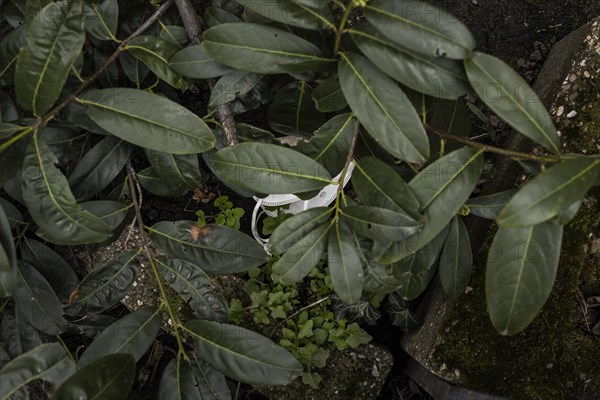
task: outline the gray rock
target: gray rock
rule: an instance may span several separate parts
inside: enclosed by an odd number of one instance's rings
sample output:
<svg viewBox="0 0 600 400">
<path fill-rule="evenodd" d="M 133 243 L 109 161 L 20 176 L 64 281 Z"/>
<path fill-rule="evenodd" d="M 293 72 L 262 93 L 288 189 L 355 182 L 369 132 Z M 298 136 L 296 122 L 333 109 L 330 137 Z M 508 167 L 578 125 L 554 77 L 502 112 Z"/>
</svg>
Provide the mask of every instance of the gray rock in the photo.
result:
<svg viewBox="0 0 600 400">
<path fill-rule="evenodd" d="M 370 344 L 361 346 L 353 350 L 338 351 L 332 352 L 326 367 L 318 371 L 323 379 L 318 389 L 313 389 L 307 385 L 302 383 L 299 378 L 290 384 L 282 387 L 261 388 L 261 392 L 273 400 L 355 400 L 376 399 L 393 365 L 393 357 L 388 350 L 376 344 Z"/>
</svg>

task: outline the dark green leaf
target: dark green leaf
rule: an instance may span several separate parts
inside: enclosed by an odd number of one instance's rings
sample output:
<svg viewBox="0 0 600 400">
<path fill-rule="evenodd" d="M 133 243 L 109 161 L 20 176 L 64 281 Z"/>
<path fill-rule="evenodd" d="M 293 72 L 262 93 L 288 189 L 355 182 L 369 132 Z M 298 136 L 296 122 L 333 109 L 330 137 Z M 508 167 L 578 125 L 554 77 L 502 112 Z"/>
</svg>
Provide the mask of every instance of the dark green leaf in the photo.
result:
<svg viewBox="0 0 600 400">
<path fill-rule="evenodd" d="M 469 84 L 462 65 L 459 61 L 423 55 L 408 49 L 384 37 L 370 24 L 366 23 L 350 30 L 353 40 L 362 52 L 382 70 L 391 77 L 414 90 L 435 97 L 454 99 L 465 94 L 469 89 Z"/>
<path fill-rule="evenodd" d="M 365 276 L 364 283 L 364 288 L 365 292 L 386 294 L 394 292 L 401 287 L 400 283 L 393 274 L 390 266 L 385 266 L 378 263 L 369 253 L 365 254 L 360 254 L 363 262 Z"/>
<path fill-rule="evenodd" d="M 385 311 L 393 325 L 397 326 L 405 332 L 410 332 L 414 330 L 418 327 L 419 323 L 408 307 L 408 302 L 402 299 L 397 294 L 392 294 L 388 297 L 388 301 L 385 307 Z"/>
<path fill-rule="evenodd" d="M 107 136 L 85 154 L 79 162 L 69 177 L 69 183 L 76 198 L 80 201 L 89 199 L 99 193 L 115 179 L 121 171 L 129 158 L 132 150 L 131 146 L 126 142 L 118 138 L 111 136 Z"/>
<path fill-rule="evenodd" d="M 42 275 L 33 267 L 27 264 L 21 264 L 19 267 L 19 277 L 16 290 L 14 296 L 15 303 L 18 310 L 29 323 L 36 329 L 49 335 L 57 335 L 66 329 L 66 321 L 63 317 L 62 305 L 54 292 L 52 288 Z"/>
<path fill-rule="evenodd" d="M 134 380 L 135 372 L 135 364 L 133 356 L 129 354 L 112 354 L 99 359 L 75 373 L 60 386 L 54 394 L 54 399 L 67 400 L 126 400 Z"/>
<path fill-rule="evenodd" d="M 518 131 L 556 154 L 560 153 L 560 140 L 552 120 L 538 96 L 522 77 L 507 64 L 498 58 L 482 53 L 476 53 L 471 59 L 465 60 L 465 66 L 468 77 L 475 91 L 483 102 L 497 115 Z"/>
<path fill-rule="evenodd" d="M 370 61 L 362 56 L 352 53 L 342 53 L 342 59 L 339 64 L 339 74 L 341 86 L 345 97 L 350 107 L 375 141 L 391 154 L 403 160 L 410 162 L 421 163 L 427 160 L 429 156 L 429 148 L 428 139 L 419 116 L 407 97 L 393 80 L 388 77 Z"/>
<path fill-rule="evenodd" d="M 332 60 L 323 58 L 320 50 L 313 44 L 293 34 L 274 28 L 262 25 L 249 23 L 224 23 L 211 28 L 204 32 L 202 45 L 205 51 L 217 61 L 232 68 L 239 70 L 267 74 L 286 73 L 295 68 L 306 70 L 321 69 L 330 65 Z"/>
<path fill-rule="evenodd" d="M 101 200 L 99 201 L 93 201 L 82 203 L 81 206 L 86 210 L 97 216 L 113 230 L 120 226 L 126 217 L 127 216 L 127 212 L 133 205 L 126 205 L 117 201 L 105 200 Z"/>
<path fill-rule="evenodd" d="M 412 300 L 418 297 L 427 287 L 436 272 L 436 262 L 445 242 L 448 233 L 448 229 L 443 229 L 437 236 L 426 245 L 415 253 L 413 253 L 392 265 L 394 275 L 400 284 L 400 288 L 395 292 L 401 297 L 406 300 Z"/>
<path fill-rule="evenodd" d="M 156 259 L 156 263 L 166 280 L 184 300 L 188 302 L 194 313 L 200 319 L 214 320 L 224 322 L 228 321 L 228 310 L 226 305 L 212 289 L 212 284 L 208 275 L 198 266 L 187 261 L 169 258 L 170 259 Z"/>
<path fill-rule="evenodd" d="M 133 355 L 136 362 L 140 360 L 153 343 L 160 329 L 161 323 L 160 312 L 158 308 L 152 307 L 148 307 L 129 314 L 118 320 L 107 328 L 88 346 L 79 359 L 79 366 L 84 367 L 96 360 L 113 353 L 128 353 Z"/>
<path fill-rule="evenodd" d="M 181 26 L 171 25 L 163 25 L 159 36 L 171 44 L 176 46 L 181 49 L 188 45 L 190 41 L 189 36 L 185 28 Z"/>
<path fill-rule="evenodd" d="M 0 338 L 5 345 L 8 352 L 13 359 L 20 355 L 41 345 L 42 343 L 39 332 L 30 324 L 25 319 L 21 313 L 15 305 L 13 310 L 9 308 L 4 310 L 4 314 L 2 318 L 2 323 L 0 329 Z"/>
<path fill-rule="evenodd" d="M 6 215 L 10 229 L 15 229 L 20 225 L 24 223 L 24 219 L 21 213 L 14 205 L 4 198 L 0 198 L 0 206 L 4 211 Z"/>
<path fill-rule="evenodd" d="M 277 276 L 276 281 L 284 285 L 289 285 L 298 282 L 311 272 L 314 267 L 319 263 L 326 249 L 328 234 L 331 227 L 330 223 L 324 223 L 313 230 L 305 234 L 298 242 L 293 245 L 284 253 L 282 257 L 273 264 L 273 273 Z"/>
<path fill-rule="evenodd" d="M 156 36 L 144 35 L 135 38 L 125 47 L 129 53 L 142 60 L 151 71 L 167 83 L 177 89 L 188 89 L 193 85 L 188 80 L 184 78 L 169 66 L 169 59 L 175 55 L 178 51 L 179 47 L 168 42 Z"/>
<path fill-rule="evenodd" d="M 83 279 L 77 291 L 72 298 L 73 302 L 68 306 L 67 311 L 68 315 L 83 315 L 89 313 L 96 313 L 101 312 L 109 308 L 122 299 L 132 285 L 137 275 L 138 267 L 136 260 L 138 253 L 130 252 L 122 252 L 116 261 L 107 263 L 100 266 L 95 269 Z"/>
<path fill-rule="evenodd" d="M 364 278 L 362 266 L 362 261 L 355 244 L 351 231 L 344 225 L 338 222 L 334 224 L 333 228 L 329 234 L 328 247 L 328 266 L 334 290 L 340 299 L 347 303 L 355 303 L 360 300 L 362 292 Z"/>
<path fill-rule="evenodd" d="M 116 136 L 127 141 L 145 148 L 176 154 L 187 154 L 204 152 L 212 148 L 215 142 L 215 138 L 209 127 L 197 116 L 190 111 L 176 103 L 161 96 L 135 89 L 115 88 L 116 89 L 93 90 L 88 91 L 80 102 L 86 106 L 86 113 L 100 126 Z"/>
<path fill-rule="evenodd" d="M 332 183 L 331 177 L 325 168 L 312 159 L 296 151 L 281 146 L 259 143 L 242 143 L 233 147 L 225 148 L 217 152 L 212 159 L 213 168 L 216 175 L 223 181 L 255 192 L 269 194 L 278 194 L 299 193 L 322 189 L 325 186 Z"/>
<path fill-rule="evenodd" d="M 245 7 L 247 11 L 254 13 L 285 24 L 306 29 L 320 30 L 326 28 L 336 29 L 335 25 L 331 22 L 333 18 L 329 9 L 325 7 L 318 8 L 309 6 L 303 3 L 290 0 L 281 0 L 274 2 L 258 2 L 251 0 L 240 0 L 237 2 Z"/>
<path fill-rule="evenodd" d="M 568 158 L 545 171 L 523 186 L 504 207 L 497 218 L 497 223 L 503 227 L 520 227 L 537 224 L 549 220 L 564 211 L 573 203 L 582 199 L 591 186 L 595 185 L 600 176 L 600 159 L 589 157 Z"/>
<path fill-rule="evenodd" d="M 204 18 L 209 28 L 223 23 L 238 23 L 243 21 L 237 17 L 237 16 L 229 12 L 217 7 L 208 6 L 205 11 Z"/>
<path fill-rule="evenodd" d="M 333 76 L 320 83 L 318 87 L 313 91 L 312 96 L 316 109 L 322 112 L 334 112 L 339 111 L 347 107 L 348 105 L 344 96 L 337 76 Z"/>
<path fill-rule="evenodd" d="M 470 214 L 489 219 L 495 219 L 505 205 L 514 195 L 517 192 L 514 188 L 509 190 L 489 195 L 482 196 L 471 198 L 464 204 L 469 208 Z"/>
<path fill-rule="evenodd" d="M 304 211 L 289 218 L 282 222 L 274 231 L 269 240 L 270 246 L 270 250 L 280 254 L 284 253 L 292 246 L 297 243 L 309 233 L 327 221 L 333 211 L 333 208 L 320 207 L 316 207 L 311 209 Z"/>
<path fill-rule="evenodd" d="M 211 274 L 220 274 L 244 272 L 251 268 L 264 264 L 268 258 L 262 247 L 251 237 L 241 232 L 219 225 L 210 225 L 200 228 L 191 221 L 184 221 L 170 222 L 162 221 L 149 228 L 152 239 L 159 249 L 171 257 L 184 259 L 197 265 L 204 271 Z"/>
<path fill-rule="evenodd" d="M 93 1 L 89 2 L 84 5 L 85 21 L 85 26 L 86 32 L 100 40 L 113 40 L 117 31 L 119 15 L 118 0 L 103 0 L 99 1 Z"/>
<path fill-rule="evenodd" d="M 2 376 L 2 385 L 0 385 L 0 399 L 4 400 L 9 398 L 21 388 L 29 383 L 39 379 L 49 382 L 57 386 L 76 371 L 76 365 L 70 356 L 66 354 L 62 346 L 56 343 L 42 345 L 14 359 L 0 370 L 0 376 Z"/>
<path fill-rule="evenodd" d="M 17 269 L 17 256 L 10 225 L 10 222 L 4 210 L 2 203 L 0 203 L 0 298 L 8 297 L 12 296 L 15 290 L 18 276 Z"/>
<path fill-rule="evenodd" d="M 414 253 L 438 236 L 464 204 L 479 181 L 483 166 L 483 151 L 472 148 L 466 147 L 450 153 L 430 165 L 413 178 L 409 185 L 420 204 L 426 218 L 426 223 L 418 233 L 400 242 L 395 242 L 384 252 L 379 261 L 387 264 L 395 262 Z"/>
<path fill-rule="evenodd" d="M 46 279 L 55 291 L 63 303 L 67 302 L 72 291 L 76 288 L 79 283 L 79 279 L 69 264 L 59 255 L 55 251 L 43 244 L 35 240 L 24 237 L 21 243 L 21 253 L 23 262 L 35 267 Z"/>
<path fill-rule="evenodd" d="M 197 359 L 193 353 L 191 362 L 187 362 L 181 357 L 172 360 L 167 366 L 161 378 L 159 393 L 159 400 L 224 400 L 231 399 L 231 394 L 223 375 L 204 362 Z"/>
<path fill-rule="evenodd" d="M 344 167 L 350 150 L 356 122 L 352 123 L 354 116 L 351 114 L 340 114 L 329 120 L 315 132 L 309 142 L 299 142 L 294 149 L 309 156 L 326 168 L 329 173 L 333 176 L 337 175 Z"/>
<path fill-rule="evenodd" d="M 388 38 L 415 51 L 434 57 L 445 57 L 455 59 L 464 59 L 470 57 L 475 46 L 475 40 L 468 28 L 458 19 L 446 11 L 431 4 L 417 0 L 409 0 L 400 2 L 381 0 L 373 0 L 364 8 L 364 13 L 368 21 L 372 24 Z"/>
<path fill-rule="evenodd" d="M 163 179 L 156 173 L 152 167 L 137 172 L 137 176 L 144 189 L 155 195 L 163 197 L 179 197 L 184 195 L 190 190 L 186 187 L 183 187 L 177 184 L 177 182 L 168 181 Z"/>
<path fill-rule="evenodd" d="M 22 190 L 24 200 L 33 219 L 47 235 L 47 240 L 57 244 L 73 245 L 77 244 L 102 242 L 110 236 L 111 232 L 108 226 L 92 214 L 86 211 L 77 204 L 69 188 L 67 180 L 59 169 L 55 165 L 59 162 L 45 142 L 39 138 L 39 134 L 34 134 L 32 140 L 27 148 L 23 165 L 22 178 Z"/>
<path fill-rule="evenodd" d="M 468 231 L 464 223 L 460 217 L 456 216 L 450 225 L 450 229 L 440 257 L 439 266 L 439 274 L 442 285 L 445 291 L 451 299 L 456 299 L 463 293 L 469 282 L 473 265 L 473 258 Z"/>
<path fill-rule="evenodd" d="M 15 87 L 18 100 L 21 106 L 39 116 L 48 111 L 59 97 L 72 65 L 80 54 L 85 37 L 83 5 L 81 0 L 64 1 L 51 2 L 40 11 L 27 27 L 27 43 L 17 56 L 15 75 Z"/>
<path fill-rule="evenodd" d="M 196 154 L 182 155 L 177 155 L 150 150 L 146 150 L 146 154 L 153 170 L 157 172 L 158 176 L 169 183 L 174 184 L 184 189 L 192 189 L 197 188 L 202 184 L 202 179 L 199 168 L 198 157 Z"/>
<path fill-rule="evenodd" d="M 51 18 L 53 14 L 47 15 L 38 15 L 39 12 L 46 6 L 52 2 L 52 0 L 26 0 L 25 7 L 25 22 L 29 25 L 33 21 L 39 18 Z"/>
<path fill-rule="evenodd" d="M 341 213 L 345 222 L 354 229 L 355 232 L 363 236 L 374 239 L 397 241 L 402 240 L 416 233 L 421 227 L 423 223 L 402 212 L 394 211 L 383 208 L 368 206 L 353 206 L 342 209 Z"/>
<path fill-rule="evenodd" d="M 115 322 L 117 318 L 108 315 L 98 314 L 88 314 L 88 315 L 69 323 L 68 331 L 80 335 L 84 335 L 90 339 L 94 339 L 99 336 L 102 331 Z"/>
<path fill-rule="evenodd" d="M 407 214 L 418 220 L 422 219 L 419 209 L 420 207 L 419 202 L 409 186 L 391 166 L 375 158 L 367 157 L 359 160 L 356 164 L 352 179 L 353 187 L 357 194 L 360 202 L 365 205 L 387 209 Z"/>
<path fill-rule="evenodd" d="M 248 93 L 262 80 L 263 76 L 258 74 L 241 71 L 235 71 L 220 78 L 216 83 L 211 93 L 209 101 L 209 106 L 214 107 L 231 102 L 235 99 Z"/>
<path fill-rule="evenodd" d="M 169 59 L 169 66 L 174 70 L 183 76 L 195 79 L 205 79 L 218 77 L 233 72 L 233 70 L 214 60 L 204 51 L 200 45 L 192 45 L 181 50 Z"/>
<path fill-rule="evenodd" d="M 538 225 L 513 228 L 500 227 L 494 238 L 488 255 L 486 271 L 486 297 L 489 315 L 494 326 L 501 335 L 512 335 L 525 329 L 540 311 L 550 294 L 556 275 L 559 259 L 563 228 L 560 224 L 549 223 L 543 223 Z"/>
<path fill-rule="evenodd" d="M 276 92 L 268 112 L 268 120 L 270 127 L 275 131 L 287 135 L 311 137 L 315 131 L 325 122 L 325 116 L 317 110 L 311 97 L 313 90 L 305 81 L 297 81 L 289 84 L 280 89 Z"/>
<path fill-rule="evenodd" d="M 119 57 L 119 61 L 122 68 L 125 74 L 129 80 L 137 86 L 141 86 L 142 83 L 146 78 L 149 72 L 148 67 L 138 58 L 128 53 L 124 52 Z"/>
<path fill-rule="evenodd" d="M 26 43 L 26 26 L 21 26 L 7 33 L 0 41 L 0 84 L 5 85 L 11 85 L 13 82 L 16 60 L 20 50 Z"/>
<path fill-rule="evenodd" d="M 291 354 L 265 337 L 259 334 L 241 327 L 210 321 L 193 320 L 188 322 L 186 331 L 194 338 L 197 355 L 216 369 L 227 376 L 245 383 L 256 385 L 279 385 L 288 383 L 302 372 L 303 367 Z"/>
<path fill-rule="evenodd" d="M 251 142 L 272 143 L 270 144 L 276 143 L 274 135 L 270 132 L 266 130 L 248 124 L 242 123 L 237 123 L 236 126 L 237 135 L 240 142 Z"/>
</svg>

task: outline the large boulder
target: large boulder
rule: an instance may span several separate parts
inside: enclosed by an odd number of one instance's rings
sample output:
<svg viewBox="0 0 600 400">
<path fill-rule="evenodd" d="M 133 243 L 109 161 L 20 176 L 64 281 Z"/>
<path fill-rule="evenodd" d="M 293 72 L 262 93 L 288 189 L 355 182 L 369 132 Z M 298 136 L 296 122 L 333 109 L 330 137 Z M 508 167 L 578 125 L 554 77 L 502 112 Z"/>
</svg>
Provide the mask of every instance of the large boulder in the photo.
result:
<svg viewBox="0 0 600 400">
<path fill-rule="evenodd" d="M 448 300 L 439 284 L 433 286 L 420 304 L 421 311 L 425 316 L 420 330 L 401 338 L 403 348 L 430 371 L 455 384 L 515 399 L 600 399 L 600 326 L 598 305 L 600 296 L 600 188 L 595 187 L 588 195 L 575 219 L 565 228 L 559 270 L 551 296 L 538 316 L 524 332 L 510 337 L 500 336 L 493 327 L 487 314 L 484 283 L 486 255 L 495 226 L 474 216 L 468 222 L 474 250 L 480 249 L 470 287 L 455 303 Z M 560 133 L 564 153 L 600 154 L 600 17 L 577 30 L 554 46 L 533 87 L 551 112 Z M 521 167 L 513 161 L 501 158 L 496 165 L 497 178 L 485 188 L 483 192 L 494 192 L 513 187 L 524 178 Z M 513 134 L 508 146 L 521 151 L 538 151 L 532 143 L 521 135 Z"/>
</svg>

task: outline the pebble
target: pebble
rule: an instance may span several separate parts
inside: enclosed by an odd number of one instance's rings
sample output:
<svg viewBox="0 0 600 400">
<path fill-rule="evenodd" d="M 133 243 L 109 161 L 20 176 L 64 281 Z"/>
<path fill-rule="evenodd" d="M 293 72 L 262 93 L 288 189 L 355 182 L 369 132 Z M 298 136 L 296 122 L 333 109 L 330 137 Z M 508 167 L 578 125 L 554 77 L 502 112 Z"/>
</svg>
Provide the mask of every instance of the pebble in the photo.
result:
<svg viewBox="0 0 600 400">
<path fill-rule="evenodd" d="M 591 75 L 590 74 L 588 71 L 584 71 L 584 72 L 583 74 L 585 78 L 590 78 Z"/>
<path fill-rule="evenodd" d="M 574 118 L 577 114 L 578 113 L 574 110 L 570 112 L 565 116 L 568 118 Z"/>
<path fill-rule="evenodd" d="M 571 74 L 569 78 L 570 83 L 571 82 L 573 82 L 577 79 L 577 75 L 575 74 Z"/>
<path fill-rule="evenodd" d="M 559 117 L 563 114 L 564 110 L 564 107 L 563 106 L 559 106 L 556 113 L 556 116 Z"/>
</svg>

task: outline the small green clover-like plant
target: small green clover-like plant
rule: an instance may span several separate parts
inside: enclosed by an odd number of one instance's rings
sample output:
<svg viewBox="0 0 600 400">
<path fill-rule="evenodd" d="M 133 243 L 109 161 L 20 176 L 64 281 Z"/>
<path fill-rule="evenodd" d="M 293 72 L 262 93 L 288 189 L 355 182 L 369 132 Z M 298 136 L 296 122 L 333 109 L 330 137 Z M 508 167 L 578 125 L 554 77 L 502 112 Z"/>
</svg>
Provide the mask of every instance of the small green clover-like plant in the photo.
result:
<svg viewBox="0 0 600 400">
<path fill-rule="evenodd" d="M 201 227 L 205 226 L 209 221 L 238 230 L 240 229 L 240 222 L 245 213 L 245 210 L 239 207 L 234 207 L 233 202 L 230 201 L 228 196 L 220 196 L 215 199 L 213 204 L 215 208 L 219 209 L 219 212 L 213 216 L 207 216 L 203 210 L 199 210 L 196 212 L 197 220 L 197 225 Z"/>
<path fill-rule="evenodd" d="M 304 281 L 294 285 L 285 286 L 278 282 L 276 276 L 272 272 L 272 264 L 277 260 L 273 259 L 262 268 L 254 268 L 247 273 L 249 278 L 244 285 L 244 289 L 250 300 L 246 308 L 243 301 L 234 297 L 230 304 L 230 318 L 237 323 L 250 318 L 253 323 L 271 331 L 271 335 L 279 338 L 279 344 L 297 358 L 306 368 L 302 375 L 302 382 L 317 389 L 322 377 L 314 370 L 325 367 L 331 351 L 342 351 L 348 348 L 355 348 L 370 341 L 372 337 L 362 329 L 357 322 L 351 322 L 346 318 L 337 318 L 333 308 L 335 298 L 330 276 L 324 272 L 325 264 L 323 259 L 310 273 Z M 274 328 L 266 327 L 274 324 Z"/>
</svg>

